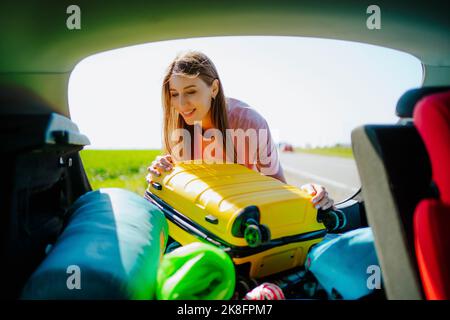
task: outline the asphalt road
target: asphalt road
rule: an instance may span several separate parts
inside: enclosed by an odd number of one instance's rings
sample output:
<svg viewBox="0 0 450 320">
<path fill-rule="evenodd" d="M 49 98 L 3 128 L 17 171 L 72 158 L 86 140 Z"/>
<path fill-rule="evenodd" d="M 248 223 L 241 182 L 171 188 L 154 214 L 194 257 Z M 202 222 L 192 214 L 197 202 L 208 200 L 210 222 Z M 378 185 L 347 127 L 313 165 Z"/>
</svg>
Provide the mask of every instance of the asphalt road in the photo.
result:
<svg viewBox="0 0 450 320">
<path fill-rule="evenodd" d="M 331 197 L 337 202 L 341 201 L 355 193 L 360 188 L 360 182 L 355 161 L 353 159 L 338 157 L 317 155 L 302 153 L 286 153 L 280 152 L 281 163 L 288 183 L 299 187 L 306 183 L 315 183 L 323 185 L 328 191 Z"/>
</svg>

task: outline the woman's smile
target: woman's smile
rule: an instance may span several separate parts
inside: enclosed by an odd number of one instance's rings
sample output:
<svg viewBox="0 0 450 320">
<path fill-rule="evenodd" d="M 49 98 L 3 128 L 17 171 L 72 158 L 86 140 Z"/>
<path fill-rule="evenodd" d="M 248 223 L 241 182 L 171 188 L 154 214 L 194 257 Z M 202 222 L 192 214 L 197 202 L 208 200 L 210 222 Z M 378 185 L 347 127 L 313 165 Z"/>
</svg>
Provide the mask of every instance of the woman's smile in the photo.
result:
<svg viewBox="0 0 450 320">
<path fill-rule="evenodd" d="M 181 112 L 183 116 L 183 117 L 188 118 L 192 117 L 196 109 L 195 108 L 189 111 L 187 111 Z"/>
</svg>

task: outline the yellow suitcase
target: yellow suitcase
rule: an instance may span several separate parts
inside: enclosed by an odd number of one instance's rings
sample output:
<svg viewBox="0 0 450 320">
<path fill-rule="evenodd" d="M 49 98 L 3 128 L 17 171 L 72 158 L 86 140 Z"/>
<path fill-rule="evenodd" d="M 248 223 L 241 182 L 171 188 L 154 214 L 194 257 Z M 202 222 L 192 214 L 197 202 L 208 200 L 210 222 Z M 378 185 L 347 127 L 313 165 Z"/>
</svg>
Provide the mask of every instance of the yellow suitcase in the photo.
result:
<svg viewBox="0 0 450 320">
<path fill-rule="evenodd" d="M 204 241 L 223 248 L 232 258 L 239 273 L 255 278 L 263 277 L 302 265 L 311 246 L 322 240 L 326 232 L 324 224 L 317 221 L 317 211 L 310 201 L 311 195 L 293 186 L 287 185 L 273 178 L 265 176 L 238 164 L 196 164 L 192 162 L 184 162 L 176 165 L 173 170 L 156 178 L 149 184 L 145 197 L 159 206 L 165 214 L 169 224 L 169 235 L 183 245 L 197 241 Z"/>
</svg>

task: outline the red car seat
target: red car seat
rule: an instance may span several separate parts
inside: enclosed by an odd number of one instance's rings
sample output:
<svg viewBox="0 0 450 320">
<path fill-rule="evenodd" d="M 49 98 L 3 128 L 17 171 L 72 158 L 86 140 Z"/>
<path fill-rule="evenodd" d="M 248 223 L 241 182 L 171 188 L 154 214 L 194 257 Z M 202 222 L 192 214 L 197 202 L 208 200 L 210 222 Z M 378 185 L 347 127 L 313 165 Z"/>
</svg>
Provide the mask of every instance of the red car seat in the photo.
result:
<svg viewBox="0 0 450 320">
<path fill-rule="evenodd" d="M 422 299 L 426 297 L 417 259 L 415 244 L 416 238 L 420 238 L 424 249 L 420 252 L 426 256 L 422 260 L 430 264 L 428 255 L 431 250 L 424 247 L 426 243 L 434 248 L 441 254 L 448 246 L 441 247 L 442 236 L 434 237 L 435 233 L 440 234 L 448 228 L 449 223 L 432 224 L 427 228 L 427 224 L 422 223 L 419 230 L 424 233 L 426 229 L 431 236 L 422 238 L 414 229 L 414 217 L 416 210 L 424 199 L 439 199 L 439 191 L 432 177 L 432 167 L 428 151 L 420 134 L 413 122 L 414 109 L 417 103 L 428 96 L 449 91 L 450 87 L 428 87 L 409 90 L 398 101 L 395 111 L 400 121 L 396 124 L 367 124 L 354 129 L 352 133 L 352 147 L 361 181 L 364 206 L 368 222 L 373 231 L 377 254 L 383 275 L 383 284 L 388 299 Z M 438 259 L 434 264 L 445 270 L 445 263 Z M 431 223 L 443 218 L 438 216 L 428 221 Z M 442 138 L 442 145 L 450 139 Z M 441 163 L 441 168 L 447 165 L 448 161 Z M 442 130 L 436 125 L 435 130 Z M 443 177 L 440 173 L 434 176 Z"/>
<path fill-rule="evenodd" d="M 450 90 L 443 93 L 434 94 L 421 99 L 414 110 L 414 122 L 428 152 L 432 170 L 432 177 L 439 191 L 439 199 L 424 199 L 420 201 L 415 210 L 414 219 L 414 238 L 417 261 L 424 292 L 427 299 L 450 299 Z"/>
</svg>

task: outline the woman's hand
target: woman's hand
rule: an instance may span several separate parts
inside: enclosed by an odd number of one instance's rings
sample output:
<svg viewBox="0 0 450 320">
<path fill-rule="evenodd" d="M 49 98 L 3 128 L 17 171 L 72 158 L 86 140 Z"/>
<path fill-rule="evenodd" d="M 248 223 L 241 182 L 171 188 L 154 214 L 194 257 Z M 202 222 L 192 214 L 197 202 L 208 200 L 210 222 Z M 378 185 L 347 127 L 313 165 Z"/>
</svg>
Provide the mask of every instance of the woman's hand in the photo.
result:
<svg viewBox="0 0 450 320">
<path fill-rule="evenodd" d="M 172 155 L 167 155 L 163 156 L 157 156 L 155 160 L 152 163 L 147 169 L 149 173 L 146 177 L 146 179 L 148 183 L 152 180 L 152 176 L 160 176 L 163 171 L 169 171 L 173 169 L 174 162 L 171 156 Z"/>
<path fill-rule="evenodd" d="M 328 193 L 324 187 L 320 185 L 316 184 L 313 184 L 309 183 L 311 184 L 306 184 L 302 186 L 301 185 L 301 189 L 307 192 L 311 195 L 314 196 L 311 200 L 311 201 L 314 205 L 316 209 L 320 209 L 325 210 L 329 208 L 331 208 L 335 209 L 334 204 L 334 200 L 329 197 Z"/>
</svg>

